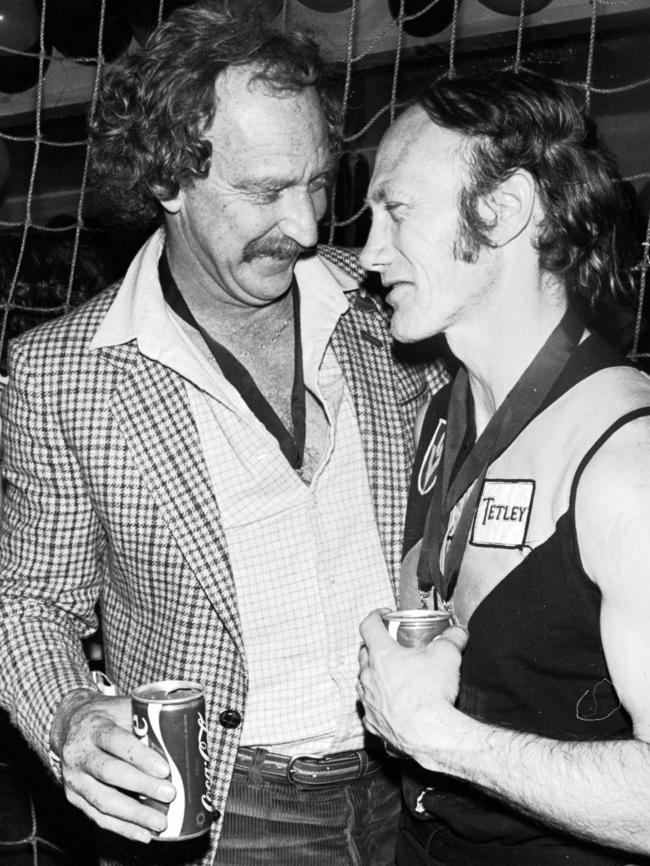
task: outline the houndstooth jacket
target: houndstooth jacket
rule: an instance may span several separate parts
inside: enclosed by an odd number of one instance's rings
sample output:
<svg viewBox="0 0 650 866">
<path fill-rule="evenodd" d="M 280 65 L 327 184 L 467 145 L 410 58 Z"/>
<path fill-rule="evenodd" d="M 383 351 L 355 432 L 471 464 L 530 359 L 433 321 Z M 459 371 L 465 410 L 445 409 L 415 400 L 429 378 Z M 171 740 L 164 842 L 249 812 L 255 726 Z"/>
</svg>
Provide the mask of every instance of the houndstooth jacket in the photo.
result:
<svg viewBox="0 0 650 866">
<path fill-rule="evenodd" d="M 226 539 L 183 383 L 177 374 L 142 355 L 133 341 L 88 353 L 87 347 L 117 294 L 114 286 L 69 315 L 24 336 L 11 347 L 11 379 L 3 402 L 5 502 L 0 551 L 0 701 L 46 763 L 51 719 L 63 695 L 73 688 L 93 686 L 80 639 L 96 629 L 95 604 L 101 602 L 106 669 L 121 694 L 146 681 L 182 678 L 206 685 L 213 806 L 222 814 L 241 728 L 228 727 L 234 709 L 244 716 L 247 687 L 246 657 Z M 412 446 L 414 412 L 446 379 L 440 365 L 407 367 L 394 360 L 386 319 L 377 301 L 355 292 L 348 312 L 340 318 L 331 343 L 347 380 L 357 412 L 382 543 L 395 587 L 397 582 Z M 353 253 L 329 248 L 322 253 L 357 278 L 362 275 Z M 216 844 L 220 823 L 214 824 L 212 846 Z"/>
</svg>

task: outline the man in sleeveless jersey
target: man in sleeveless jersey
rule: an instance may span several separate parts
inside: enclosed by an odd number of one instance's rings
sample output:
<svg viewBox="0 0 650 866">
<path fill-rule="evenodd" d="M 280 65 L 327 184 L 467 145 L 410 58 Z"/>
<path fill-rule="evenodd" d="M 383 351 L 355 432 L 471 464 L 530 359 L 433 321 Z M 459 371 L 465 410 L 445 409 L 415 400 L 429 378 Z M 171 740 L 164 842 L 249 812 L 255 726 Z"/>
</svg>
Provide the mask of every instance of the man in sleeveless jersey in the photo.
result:
<svg viewBox="0 0 650 866">
<path fill-rule="evenodd" d="M 461 866 L 640 864 L 650 852 L 650 533 L 650 381 L 589 330 L 580 311 L 614 298 L 623 289 L 616 249 L 619 196 L 614 162 L 597 142 L 574 94 L 553 82 L 525 72 L 439 79 L 396 120 L 380 145 L 369 193 L 374 222 L 361 261 L 381 275 L 393 313 L 392 335 L 407 343 L 442 333 L 460 364 L 455 381 L 433 398 L 422 424 L 409 501 L 399 605 L 450 606 L 459 623 L 425 649 L 405 649 L 390 639 L 376 611 L 363 622 L 359 686 L 367 727 L 404 755 L 405 807 L 398 845 L 398 864 L 455 864 Z"/>
</svg>

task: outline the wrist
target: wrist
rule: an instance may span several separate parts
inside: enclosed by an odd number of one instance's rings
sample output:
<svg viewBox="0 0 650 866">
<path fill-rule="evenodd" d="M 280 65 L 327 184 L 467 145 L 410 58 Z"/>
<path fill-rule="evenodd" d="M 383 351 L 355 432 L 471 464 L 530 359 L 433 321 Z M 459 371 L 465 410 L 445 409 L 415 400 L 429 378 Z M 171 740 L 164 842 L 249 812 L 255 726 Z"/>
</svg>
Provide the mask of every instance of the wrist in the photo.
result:
<svg viewBox="0 0 650 866">
<path fill-rule="evenodd" d="M 421 732 L 409 751 L 412 757 L 424 768 L 436 772 L 440 772 L 467 779 L 481 750 L 481 735 L 484 725 L 452 706 L 448 706 L 439 712 L 434 722 Z"/>
</svg>

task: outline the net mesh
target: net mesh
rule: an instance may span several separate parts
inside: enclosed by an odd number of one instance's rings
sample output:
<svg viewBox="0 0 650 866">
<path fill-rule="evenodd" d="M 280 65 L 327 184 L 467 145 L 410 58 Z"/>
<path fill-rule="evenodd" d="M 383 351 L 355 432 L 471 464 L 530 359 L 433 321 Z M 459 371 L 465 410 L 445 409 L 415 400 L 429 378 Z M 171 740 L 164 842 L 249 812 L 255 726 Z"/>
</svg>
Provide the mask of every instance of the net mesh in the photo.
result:
<svg viewBox="0 0 650 866">
<path fill-rule="evenodd" d="M 42 0 L 37 51 L 24 51 L 1 45 L 3 56 L 23 55 L 38 63 L 38 80 L 33 89 L 32 133 L 19 136 L 0 128 L 0 143 L 32 143 L 33 154 L 24 192 L 24 214 L 15 220 L 0 219 L 0 229 L 13 230 L 15 250 L 10 274 L 5 269 L 0 304 L 0 352 L 4 358 L 8 338 L 13 336 L 9 325 L 12 314 L 22 316 L 22 327 L 38 320 L 38 316 L 55 316 L 71 310 L 77 300 L 74 290 L 80 265 L 79 246 L 93 226 L 86 209 L 87 193 L 88 141 L 85 136 L 72 140 L 53 140 L 44 134 L 45 82 L 52 65 L 72 62 L 93 68 L 87 108 L 92 117 L 105 63 L 105 32 L 110 0 L 93 0 L 97 7 L 96 53 L 90 56 L 66 57 L 51 49 L 47 37 L 47 16 L 57 14 L 56 0 Z M 380 132 L 393 118 L 404 100 L 399 94 L 408 94 L 409 74 L 404 74 L 406 30 L 431 13 L 441 0 L 415 4 L 417 11 L 407 15 L 407 0 L 399 0 L 394 19 L 389 15 L 384 27 L 367 39 L 360 27 L 368 18 L 359 15 L 362 0 L 347 0 L 347 34 L 342 59 L 342 100 L 345 123 L 344 158 L 366 154 L 372 164 L 372 153 Z M 42 224 L 34 216 L 35 183 L 45 151 L 66 148 L 82 149 L 84 155 L 74 218 L 64 225 Z M 558 79 L 583 89 L 586 109 L 590 110 L 595 96 L 611 97 L 636 93 L 640 102 L 650 83 L 650 76 L 636 77 L 612 87 L 599 87 L 596 81 L 606 79 L 611 58 L 606 50 L 599 54 L 599 21 L 602 13 L 616 7 L 623 9 L 631 0 L 596 0 L 584 4 L 591 12 L 583 21 L 586 57 L 580 76 L 566 78 L 560 65 Z M 31 244 L 56 233 L 65 235 L 68 264 L 65 287 L 49 297 L 46 288 L 25 298 L 17 291 Z M 648 347 L 644 345 L 645 300 L 649 254 L 650 224 L 645 213 L 645 226 L 636 232 L 638 248 L 632 275 L 637 288 L 633 335 L 626 349 L 634 361 L 650 357 Z M 362 190 L 357 190 L 357 207 L 350 213 L 349 203 L 342 207 L 341 172 L 332 196 L 332 211 L 325 240 L 346 244 L 362 242 L 369 222 Z M 511 29 L 506 35 L 510 42 L 499 49 L 500 66 L 518 69 L 539 68 L 534 45 L 527 54 L 528 6 L 533 0 L 520 0 L 519 15 L 510 15 Z M 444 67 L 451 76 L 459 69 L 458 50 L 463 34 L 459 24 L 460 0 L 454 0 L 445 42 L 437 42 L 437 72 Z M 384 73 L 379 82 L 381 92 L 373 94 L 372 103 L 381 102 L 369 118 L 355 101 L 355 87 L 373 64 L 373 57 L 381 47 Z M 639 141 L 634 144 L 648 155 L 648 167 L 624 178 L 638 190 L 650 177 L 650 148 Z M 277 19 L 284 27 L 294 23 L 295 13 L 302 5 L 296 0 L 283 0 Z M 151 0 L 157 4 L 157 21 L 165 15 L 165 0 Z M 387 39 L 393 42 L 389 58 L 384 57 Z M 474 50 L 473 57 L 482 56 L 480 47 Z M 278 3 L 268 5 L 277 11 Z"/>
</svg>

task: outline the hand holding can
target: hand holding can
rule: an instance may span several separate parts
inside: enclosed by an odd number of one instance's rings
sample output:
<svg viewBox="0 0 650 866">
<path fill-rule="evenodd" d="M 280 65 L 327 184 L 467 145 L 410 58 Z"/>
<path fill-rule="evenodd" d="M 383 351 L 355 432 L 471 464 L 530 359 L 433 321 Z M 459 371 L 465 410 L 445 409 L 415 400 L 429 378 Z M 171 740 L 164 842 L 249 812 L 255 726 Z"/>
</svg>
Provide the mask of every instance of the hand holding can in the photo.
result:
<svg viewBox="0 0 650 866">
<path fill-rule="evenodd" d="M 443 633 L 453 622 L 453 618 L 449 611 L 443 610 L 413 609 L 403 610 L 382 613 L 382 619 L 388 630 L 389 635 L 402 646 L 413 648 L 419 648 L 429 643 L 437 636 Z M 389 757 L 404 757 L 401 753 L 392 748 L 388 742 L 384 741 L 384 747 Z"/>
<path fill-rule="evenodd" d="M 207 788 L 207 732 L 205 702 L 202 687 L 197 683 L 173 680 L 156 682 L 136 688 L 132 694 L 133 732 L 137 737 L 164 757 L 170 766 L 170 780 L 176 790 L 176 798 L 169 804 L 148 798 L 142 800 L 149 806 L 167 814 L 168 826 L 156 838 L 163 840 L 180 840 L 193 838 L 208 831 L 212 819 Z"/>
</svg>

